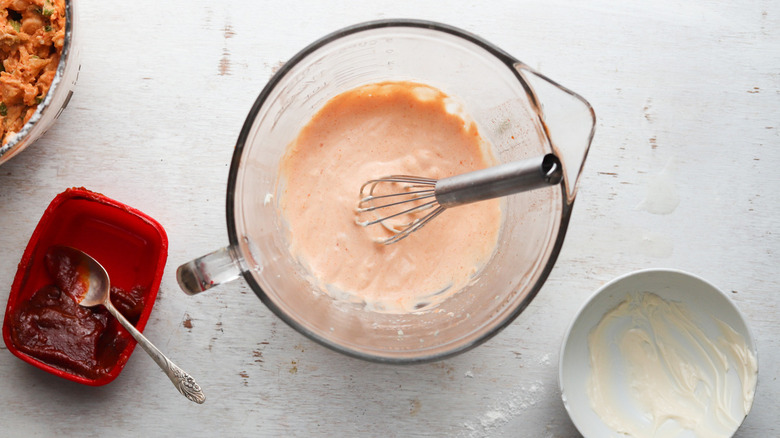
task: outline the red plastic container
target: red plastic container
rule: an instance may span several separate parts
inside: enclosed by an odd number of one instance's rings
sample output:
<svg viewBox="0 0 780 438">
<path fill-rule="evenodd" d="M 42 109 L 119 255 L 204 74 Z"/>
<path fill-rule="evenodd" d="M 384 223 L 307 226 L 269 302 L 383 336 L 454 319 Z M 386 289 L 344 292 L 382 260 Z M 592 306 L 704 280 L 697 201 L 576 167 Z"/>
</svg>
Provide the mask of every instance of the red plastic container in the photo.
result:
<svg viewBox="0 0 780 438">
<path fill-rule="evenodd" d="M 104 266 L 110 277 L 111 285 L 127 290 L 138 288 L 144 291 L 144 306 L 135 325 L 139 331 L 143 331 L 152 310 L 158 291 L 167 257 L 168 242 L 166 233 L 158 222 L 141 212 L 102 195 L 82 188 L 72 188 L 58 195 L 47 208 L 32 235 L 19 264 L 8 301 L 3 327 L 3 338 L 9 351 L 24 361 L 53 374 L 75 382 L 93 386 L 104 385 L 114 380 L 124 367 L 136 344 L 131 337 L 121 350 L 109 354 L 110 363 L 103 362 L 108 371 L 95 378 L 85 376 L 51 363 L 47 363 L 20 350 L 11 333 L 15 312 L 41 288 L 53 283 L 46 270 L 44 256 L 52 245 L 67 245 L 84 251 Z M 115 319 L 110 318 L 105 333 L 125 337 L 129 336 Z"/>
</svg>

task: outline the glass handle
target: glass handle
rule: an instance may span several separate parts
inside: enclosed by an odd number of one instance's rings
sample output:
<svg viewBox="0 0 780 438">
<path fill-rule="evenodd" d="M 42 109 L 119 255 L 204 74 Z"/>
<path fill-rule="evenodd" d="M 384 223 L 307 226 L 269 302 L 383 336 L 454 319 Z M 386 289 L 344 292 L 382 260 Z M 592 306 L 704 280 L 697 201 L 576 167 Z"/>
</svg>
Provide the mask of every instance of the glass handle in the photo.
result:
<svg viewBox="0 0 780 438">
<path fill-rule="evenodd" d="M 564 183 L 566 190 L 567 201 L 570 205 L 574 201 L 580 176 L 594 135 L 596 119 L 592 106 L 581 96 L 555 82 L 521 62 L 515 62 L 514 67 L 530 87 L 529 94 L 536 108 L 554 152 L 561 160 L 564 171 Z"/>
<path fill-rule="evenodd" d="M 178 267 L 177 272 L 177 280 L 182 290 L 189 295 L 194 295 L 205 291 L 219 284 L 231 281 L 239 277 L 241 273 L 239 259 L 235 251 L 232 247 L 226 247 L 190 261 Z"/>
</svg>

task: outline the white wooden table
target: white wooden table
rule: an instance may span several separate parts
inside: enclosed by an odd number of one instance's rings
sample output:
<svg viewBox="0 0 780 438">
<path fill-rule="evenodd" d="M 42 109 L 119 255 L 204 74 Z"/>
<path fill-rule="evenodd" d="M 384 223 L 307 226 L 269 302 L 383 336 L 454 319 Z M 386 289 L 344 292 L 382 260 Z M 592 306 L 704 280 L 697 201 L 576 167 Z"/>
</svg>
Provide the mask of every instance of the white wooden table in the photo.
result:
<svg viewBox="0 0 780 438">
<path fill-rule="evenodd" d="M 56 194 L 71 186 L 84 186 L 142 210 L 164 224 L 170 240 L 169 258 L 159 295 L 145 334 L 199 381 L 209 397 L 205 405 L 194 405 L 179 395 L 147 356 L 138 349 L 116 381 L 102 388 L 84 387 L 47 374 L 0 350 L 0 436 L 315 436 L 467 436 L 578 437 L 563 407 L 557 383 L 559 347 L 570 319 L 595 289 L 620 274 L 646 267 L 673 267 L 699 274 L 728 292 L 749 320 L 759 348 L 759 384 L 753 409 L 737 437 L 779 437 L 780 280 L 780 3 L 769 0 L 684 2 L 475 1 L 424 2 L 399 0 L 357 2 L 200 0 L 110 2 L 81 0 L 82 68 L 78 86 L 68 109 L 41 140 L 0 168 L 0 302 L 5 303 L 21 254 L 42 212 Z M 476 33 L 591 100 L 598 117 L 597 131 L 586 166 L 568 235 L 557 265 L 538 297 L 512 325 L 481 347 L 443 362 L 407 367 L 372 364 L 338 355 L 299 335 L 267 310 L 242 280 L 197 297 L 186 297 L 176 285 L 175 268 L 185 261 L 226 244 L 225 189 L 232 148 L 249 107 L 274 70 L 298 50 L 326 33 L 360 21 L 395 17 L 422 18 L 444 22 Z"/>
</svg>

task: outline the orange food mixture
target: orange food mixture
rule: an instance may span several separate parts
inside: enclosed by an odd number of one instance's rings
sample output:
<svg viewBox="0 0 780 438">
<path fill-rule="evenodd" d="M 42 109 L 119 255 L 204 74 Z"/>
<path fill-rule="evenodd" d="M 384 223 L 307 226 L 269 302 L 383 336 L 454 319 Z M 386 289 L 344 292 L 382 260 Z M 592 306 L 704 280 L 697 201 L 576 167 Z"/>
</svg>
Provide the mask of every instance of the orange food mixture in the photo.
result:
<svg viewBox="0 0 780 438">
<path fill-rule="evenodd" d="M 2 62 L 0 70 L 0 138 L 4 145 L 30 119 L 48 91 L 55 76 L 63 46 L 66 20 L 64 0 L 0 0 L 0 58 Z"/>
<path fill-rule="evenodd" d="M 390 313 L 405 313 L 433 307 L 464 288 L 490 259 L 496 248 L 502 217 L 500 200 L 492 200 L 447 210 L 422 230 L 395 244 L 383 245 L 376 240 L 388 237 L 389 231 L 380 226 L 362 227 L 357 222 L 367 219 L 357 217 L 356 209 L 362 184 L 369 179 L 394 174 L 403 174 L 442 178 L 483 168 L 495 163 L 488 144 L 479 134 L 476 123 L 464 117 L 455 100 L 438 89 L 423 84 L 403 81 L 364 85 L 334 97 L 311 119 L 288 148 L 281 162 L 283 192 L 279 203 L 288 226 L 291 252 L 319 282 L 319 288 L 337 298 L 364 304 L 366 309 Z"/>
</svg>

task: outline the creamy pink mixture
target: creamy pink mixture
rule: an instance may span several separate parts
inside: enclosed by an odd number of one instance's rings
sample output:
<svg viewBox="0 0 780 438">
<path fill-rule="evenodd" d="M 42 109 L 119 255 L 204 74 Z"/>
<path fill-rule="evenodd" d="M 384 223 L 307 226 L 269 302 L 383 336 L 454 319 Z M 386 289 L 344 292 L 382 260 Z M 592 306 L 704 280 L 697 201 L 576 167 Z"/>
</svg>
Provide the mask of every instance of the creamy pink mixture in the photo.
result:
<svg viewBox="0 0 780 438">
<path fill-rule="evenodd" d="M 320 287 L 336 298 L 362 303 L 370 310 L 401 313 L 435 305 L 466 286 L 489 260 L 496 246 L 501 222 L 500 201 L 494 200 L 448 209 L 424 228 L 396 244 L 384 245 L 375 241 L 390 234 L 380 224 L 364 228 L 355 222 L 362 219 L 356 211 L 361 185 L 370 179 L 393 174 L 405 174 L 441 178 L 490 166 L 495 163 L 475 124 L 459 114 L 454 100 L 435 88 L 413 82 L 384 82 L 360 87 L 337 96 L 328 102 L 301 131 L 282 159 L 280 208 L 288 227 L 291 252 L 319 282 Z"/>
</svg>

